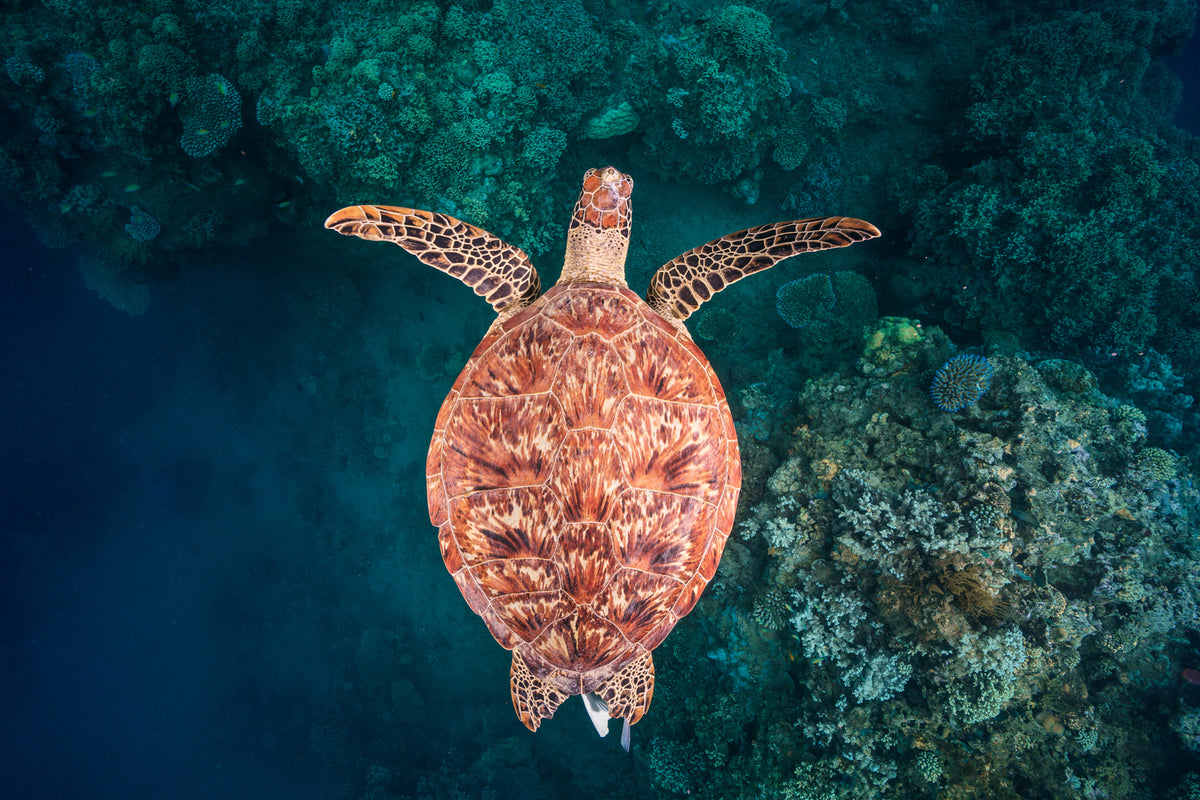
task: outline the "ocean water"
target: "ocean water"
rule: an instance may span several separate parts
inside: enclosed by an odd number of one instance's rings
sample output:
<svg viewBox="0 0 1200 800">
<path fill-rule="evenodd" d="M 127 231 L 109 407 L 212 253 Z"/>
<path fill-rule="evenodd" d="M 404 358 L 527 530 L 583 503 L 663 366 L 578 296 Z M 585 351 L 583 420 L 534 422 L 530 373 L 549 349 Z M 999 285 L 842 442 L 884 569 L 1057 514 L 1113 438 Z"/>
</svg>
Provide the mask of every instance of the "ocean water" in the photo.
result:
<svg viewBox="0 0 1200 800">
<path fill-rule="evenodd" d="M 505 4 L 464 3 L 461 14 L 490 13 L 476 36 L 448 32 L 451 3 L 407 5 L 376 31 L 358 12 L 283 2 L 224 6 L 15 3 L 4 8 L 0 340 L 4 412 L 0 433 L 0 776 L 4 797 L 570 798 L 575 797 L 967 797 L 1191 798 L 1200 793 L 1200 511 L 1192 475 L 1200 450 L 1195 405 L 1200 323 L 1193 262 L 1200 154 L 1200 59 L 1184 3 L 1142 3 L 1132 10 L 1066 4 L 896 7 L 848 2 L 669 6 L 653 13 L 590 2 L 563 5 L 607 39 L 599 56 L 572 30 L 555 39 Z M 657 266 L 693 246 L 749 225 L 814 214 L 860 215 L 883 228 L 882 241 L 798 259 L 740 283 L 705 306 L 734 312 L 697 336 L 731 398 L 743 451 L 744 499 L 722 568 L 704 600 L 656 652 L 656 697 L 626 754 L 614 734 L 600 740 L 574 697 L 534 735 L 512 713 L 508 657 L 469 609 L 443 566 L 424 497 L 425 452 L 441 400 L 494 315 L 467 289 L 393 247 L 340 238 L 320 222 L 348 202 L 414 203 L 475 221 L 530 251 L 547 287 L 557 275 L 567 220 L 584 168 L 608 163 L 633 174 L 635 220 L 627 276 L 639 293 Z M 1069 54 L 1100 21 L 1122 43 L 1126 24 L 1147 42 L 1069 74 L 1079 107 L 1105 119 L 1041 149 L 1023 149 L 1021 129 L 970 137 L 971 77 L 1020 24 L 1067 37 L 1051 55 Z M 1160 215 L 1171 236 L 1139 228 L 1109 261 L 1065 255 L 1006 210 L 975 240 L 961 212 L 945 244 L 930 231 L 967 183 L 1009 205 L 1070 182 L 1056 170 L 1079 161 L 1095 174 L 1071 190 L 1104 196 L 1134 161 L 1158 177 L 1137 206 L 1073 208 L 1070 224 L 1112 213 Z M 880 317 L 862 330 L 804 335 L 777 318 L 775 290 L 798 276 L 842 270 L 868 277 Z M 955 416 L 936 411 L 926 392 L 935 367 L 957 350 L 991 357 L 997 378 L 975 407 Z M 1105 313 L 1059 312 L 1083 279 L 1056 280 L 1076 268 L 1096 285 L 1119 273 L 1118 288 L 1080 299 Z M 624 99 L 639 113 L 635 126 L 603 139 L 580 134 Z M 145 65 L 153 57 L 238 87 L 213 93 Z M 1003 177 L 1018 153 L 1036 154 L 1044 191 Z M 614 78 L 556 73 L 566 52 L 597 58 Z M 1048 130 L 1066 124 L 1044 107 L 996 122 Z M 437 138 L 482 119 L 495 127 L 457 151 Z M 1032 258 L 998 250 L 1005 230 L 1019 230 Z M 239 108 L 229 135 L 195 115 Z M 1141 302 L 1157 316 L 1153 325 L 1111 319 Z M 912 27 L 871 45 L 878 16 Z M 765 93 L 760 60 L 777 58 L 782 84 Z M 678 54 L 702 44 L 718 54 L 713 70 Z M 1143 109 L 1121 82 L 1146 73 Z M 1064 263 L 1041 278 L 1013 264 Z M 431 88 L 475 102 L 434 104 Z M 1176 20 L 1159 41 L 1146 20 Z M 528 41 L 528 54 L 485 44 Z M 986 506 L 996 534 L 969 514 Z M 135 208 L 162 225 L 151 237 Z"/>
</svg>

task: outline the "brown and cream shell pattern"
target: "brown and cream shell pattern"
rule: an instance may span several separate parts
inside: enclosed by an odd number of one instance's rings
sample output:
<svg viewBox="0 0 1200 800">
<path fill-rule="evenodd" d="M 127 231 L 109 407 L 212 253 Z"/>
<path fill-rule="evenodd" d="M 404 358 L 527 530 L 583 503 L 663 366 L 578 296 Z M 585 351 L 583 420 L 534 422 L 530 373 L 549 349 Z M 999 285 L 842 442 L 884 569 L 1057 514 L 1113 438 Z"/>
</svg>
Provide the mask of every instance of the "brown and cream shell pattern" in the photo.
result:
<svg viewBox="0 0 1200 800">
<path fill-rule="evenodd" d="M 736 436 L 723 390 L 703 355 L 691 340 L 624 286 L 576 284 L 555 286 L 538 301 L 488 333 L 445 400 L 436 423 L 427 463 L 429 509 L 446 565 L 473 611 L 482 617 L 499 644 L 520 654 L 532 673 L 568 695 L 590 693 L 620 669 L 654 649 L 692 608 L 717 568 L 733 519 L 741 481 Z"/>
</svg>

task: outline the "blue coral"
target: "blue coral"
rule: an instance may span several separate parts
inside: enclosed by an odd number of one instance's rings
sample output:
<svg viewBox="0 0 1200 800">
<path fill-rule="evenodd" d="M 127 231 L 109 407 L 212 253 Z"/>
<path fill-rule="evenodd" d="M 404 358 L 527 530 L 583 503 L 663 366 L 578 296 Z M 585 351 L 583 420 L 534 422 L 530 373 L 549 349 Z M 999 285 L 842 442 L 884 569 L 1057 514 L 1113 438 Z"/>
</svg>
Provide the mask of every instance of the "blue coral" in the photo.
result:
<svg viewBox="0 0 1200 800">
<path fill-rule="evenodd" d="M 125 225 L 125 229 L 135 241 L 148 242 L 154 240 L 159 234 L 161 230 L 161 224 L 157 219 L 134 205 L 131 210 L 131 221 Z"/>
<path fill-rule="evenodd" d="M 940 367 L 934 377 L 930 391 L 935 404 L 944 411 L 955 412 L 967 407 L 976 402 L 989 388 L 994 372 L 992 365 L 986 358 L 977 355 L 961 354 L 950 359 Z"/>
<path fill-rule="evenodd" d="M 241 128 L 241 98 L 235 87 L 219 74 L 211 74 L 205 77 L 189 79 L 184 102 L 180 107 L 179 115 L 184 126 L 180 144 L 185 153 L 194 158 L 205 158 L 215 153 L 225 146 Z"/>
</svg>

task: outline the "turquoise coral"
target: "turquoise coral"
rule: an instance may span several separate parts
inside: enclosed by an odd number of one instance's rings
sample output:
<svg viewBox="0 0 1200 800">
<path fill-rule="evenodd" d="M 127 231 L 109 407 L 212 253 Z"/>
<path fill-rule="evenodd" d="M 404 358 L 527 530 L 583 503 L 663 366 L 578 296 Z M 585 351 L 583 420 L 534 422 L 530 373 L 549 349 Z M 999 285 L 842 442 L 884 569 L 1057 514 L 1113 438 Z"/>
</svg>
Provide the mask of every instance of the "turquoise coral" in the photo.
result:
<svg viewBox="0 0 1200 800">
<path fill-rule="evenodd" d="M 1178 464 L 1178 459 L 1174 454 L 1161 448 L 1153 447 L 1147 447 L 1140 452 L 1137 459 L 1137 467 L 1145 472 L 1155 480 L 1169 480 L 1175 476 Z"/>
<path fill-rule="evenodd" d="M 829 274 L 818 273 L 785 283 L 776 291 L 776 309 L 781 319 L 791 327 L 802 331 L 814 341 L 824 343 L 857 341 L 865 326 L 875 321 L 877 313 L 877 304 L 874 291 L 869 282 L 860 274 L 850 271 L 839 271 Z"/>
<path fill-rule="evenodd" d="M 737 317 L 732 311 L 720 306 L 711 306 L 702 311 L 696 324 L 696 333 L 701 339 L 721 343 L 732 343 L 740 328 L 740 323 Z"/>
<path fill-rule="evenodd" d="M 815 319 L 831 310 L 836 299 L 833 293 L 832 283 L 828 275 L 818 273 L 783 284 L 776 293 L 776 308 L 781 318 L 792 328 L 808 328 Z"/>
<path fill-rule="evenodd" d="M 924 750 L 918 753 L 915 763 L 915 769 L 922 779 L 928 783 L 935 783 L 942 777 L 943 771 L 942 763 L 935 752 Z"/>
<path fill-rule="evenodd" d="M 161 228 L 160 222 L 155 218 L 136 206 L 131 209 L 131 221 L 125 225 L 125 229 L 133 239 L 142 242 L 148 242 L 154 240 L 159 235 Z"/>
</svg>

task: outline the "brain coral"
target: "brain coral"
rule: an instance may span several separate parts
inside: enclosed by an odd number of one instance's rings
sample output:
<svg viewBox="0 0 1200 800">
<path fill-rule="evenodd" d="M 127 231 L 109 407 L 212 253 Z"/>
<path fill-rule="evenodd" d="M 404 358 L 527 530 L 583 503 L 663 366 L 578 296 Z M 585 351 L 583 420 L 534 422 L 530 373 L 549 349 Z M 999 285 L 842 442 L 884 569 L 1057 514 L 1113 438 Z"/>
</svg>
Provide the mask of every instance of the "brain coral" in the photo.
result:
<svg viewBox="0 0 1200 800">
<path fill-rule="evenodd" d="M 634 131 L 639 123 L 639 116 L 628 101 L 624 101 L 617 106 L 610 108 L 586 121 L 578 135 L 581 139 L 604 139 L 618 136 Z"/>
<path fill-rule="evenodd" d="M 136 240 L 143 242 L 153 241 L 161 231 L 161 224 L 157 219 L 134 205 L 131 209 L 131 221 L 125 225 L 125 230 Z"/>
<path fill-rule="evenodd" d="M 966 354 L 960 354 L 950 359 L 937 370 L 930 391 L 935 404 L 942 410 L 952 412 L 965 408 L 978 400 L 989 387 L 994 371 L 989 361 L 981 356 Z"/>
<path fill-rule="evenodd" d="M 803 331 L 812 342 L 835 342 L 856 341 L 862 332 L 864 326 L 874 322 L 878 312 L 875 292 L 866 278 L 854 271 L 839 271 L 830 274 L 818 273 L 783 284 L 776 293 L 776 307 L 779 315 L 789 326 Z"/>
<path fill-rule="evenodd" d="M 823 273 L 817 273 L 788 282 L 779 287 L 776 294 L 776 306 L 778 314 L 791 328 L 806 328 L 818 313 L 832 308 L 836 301 L 830 276 Z"/>
</svg>

